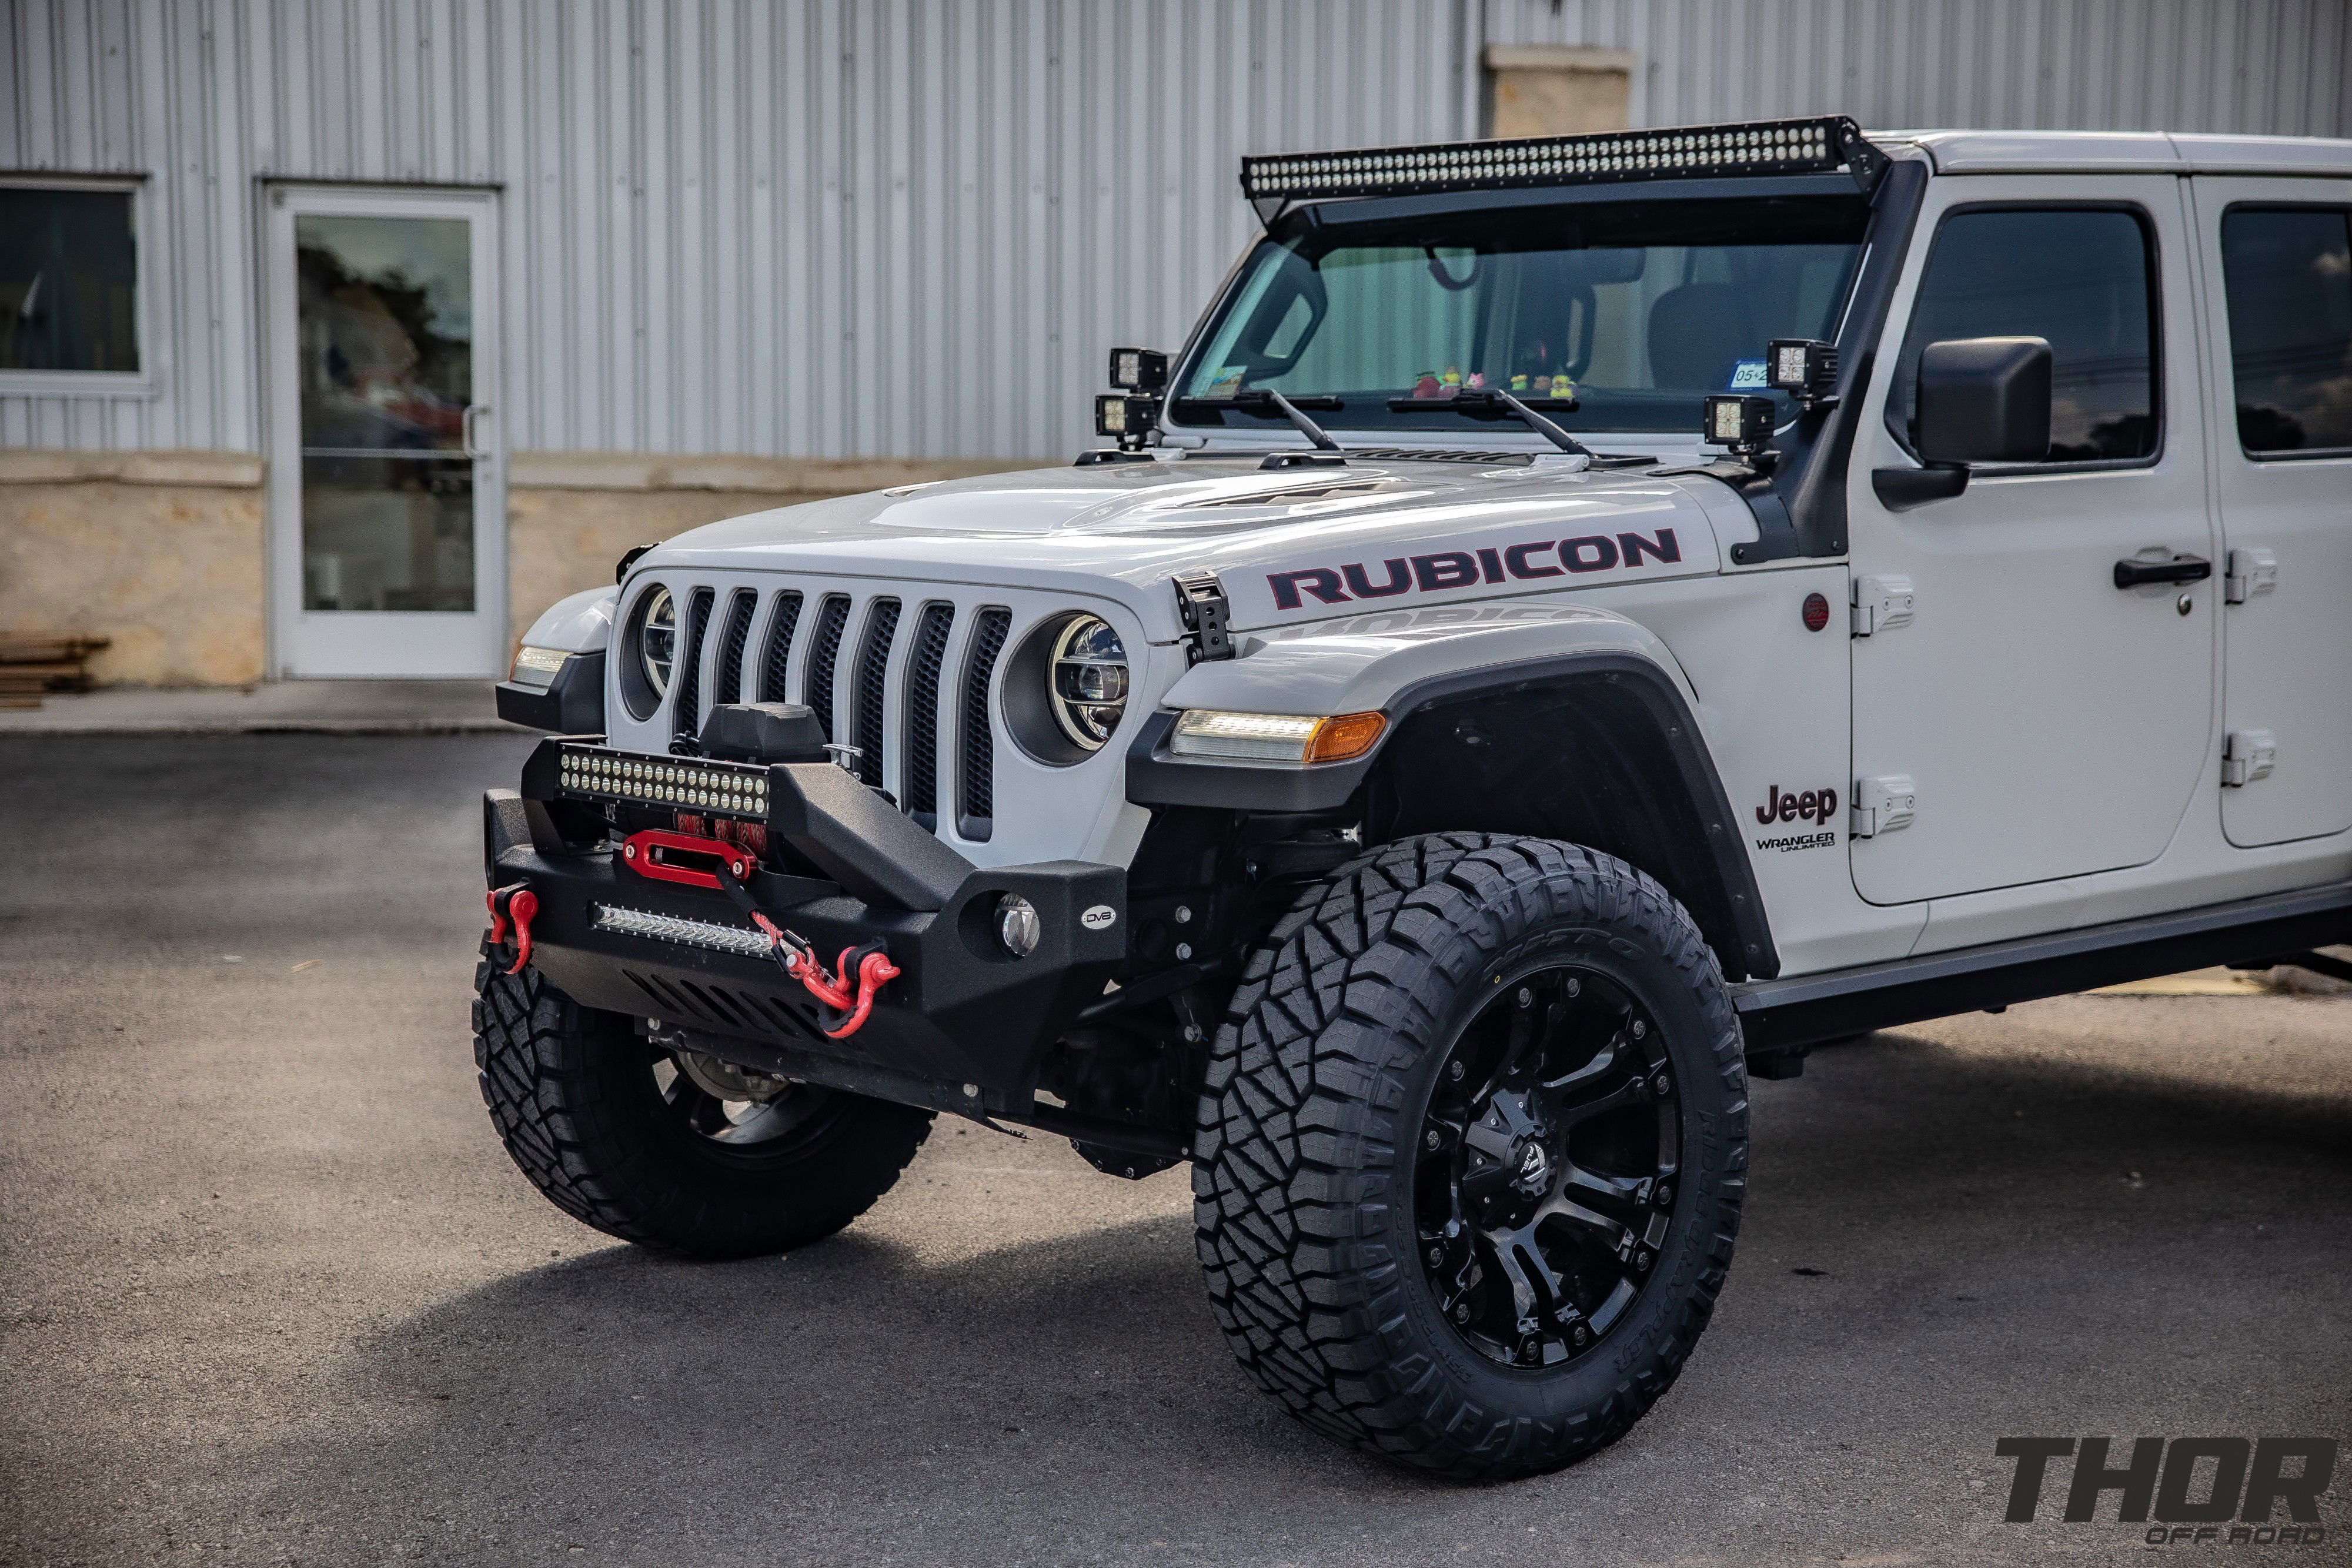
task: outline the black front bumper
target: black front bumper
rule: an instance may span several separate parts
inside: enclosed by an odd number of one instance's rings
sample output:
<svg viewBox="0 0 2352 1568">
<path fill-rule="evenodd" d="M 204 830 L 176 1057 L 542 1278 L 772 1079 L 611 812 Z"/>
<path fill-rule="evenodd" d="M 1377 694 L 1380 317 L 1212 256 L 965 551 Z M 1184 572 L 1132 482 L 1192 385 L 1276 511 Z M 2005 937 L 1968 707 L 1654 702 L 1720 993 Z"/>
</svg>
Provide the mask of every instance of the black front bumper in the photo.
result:
<svg viewBox="0 0 2352 1568">
<path fill-rule="evenodd" d="M 769 839 L 821 876 L 755 872 L 749 888 L 768 917 L 812 944 L 829 967 L 840 950 L 879 939 L 901 973 L 883 988 L 865 1025 L 845 1040 L 824 1037 L 814 998 L 755 944 L 764 939 L 723 893 L 644 877 L 613 851 L 565 840 L 546 757 L 552 740 L 525 770 L 523 794 L 496 789 L 485 795 L 486 874 L 492 888 L 527 883 L 537 899 L 531 964 L 579 1003 L 645 1020 L 724 1057 L 821 1083 L 929 1106 L 1025 1116 L 1045 1053 L 1082 1007 L 1097 998 L 1128 954 L 1124 869 L 1073 860 L 1001 868 L 975 868 L 832 764 L 779 764 L 769 768 Z M 1042 926 L 1035 949 L 1016 959 L 997 940 L 995 907 L 1008 893 L 1029 900 Z"/>
</svg>

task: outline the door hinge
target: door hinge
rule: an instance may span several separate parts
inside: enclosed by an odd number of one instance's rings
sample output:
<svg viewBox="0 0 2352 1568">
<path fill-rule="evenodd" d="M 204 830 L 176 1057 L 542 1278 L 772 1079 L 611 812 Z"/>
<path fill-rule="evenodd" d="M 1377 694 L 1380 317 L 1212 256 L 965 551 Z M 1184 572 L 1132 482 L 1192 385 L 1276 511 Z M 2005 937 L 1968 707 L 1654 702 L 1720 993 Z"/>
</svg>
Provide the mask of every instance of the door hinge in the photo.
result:
<svg viewBox="0 0 2352 1568">
<path fill-rule="evenodd" d="M 1906 575 L 1875 575 L 1858 578 L 1853 583 L 1852 635 L 1859 639 L 1910 623 L 1916 604 L 1914 580 Z"/>
<path fill-rule="evenodd" d="M 1916 785 L 1912 776 L 1886 776 L 1856 779 L 1849 833 L 1855 838 L 1867 838 L 1899 830 L 1912 823 L 1916 807 Z"/>
<path fill-rule="evenodd" d="M 2268 776 L 2273 771 L 2276 747 L 2273 733 L 2266 730 L 2231 731 L 2226 737 L 2223 755 L 2221 781 L 2224 787 L 2240 787 Z"/>
<path fill-rule="evenodd" d="M 1181 620 L 1191 636 L 1187 647 L 1187 664 L 1231 659 L 1235 655 L 1228 631 L 1229 602 L 1216 575 L 1210 571 L 1176 573 L 1173 578 Z"/>
<path fill-rule="evenodd" d="M 2224 584 L 2226 603 L 2242 603 L 2258 595 L 2273 591 L 2276 587 L 2278 566 L 2275 551 L 2262 548 L 2231 549 L 2228 553 Z"/>
</svg>

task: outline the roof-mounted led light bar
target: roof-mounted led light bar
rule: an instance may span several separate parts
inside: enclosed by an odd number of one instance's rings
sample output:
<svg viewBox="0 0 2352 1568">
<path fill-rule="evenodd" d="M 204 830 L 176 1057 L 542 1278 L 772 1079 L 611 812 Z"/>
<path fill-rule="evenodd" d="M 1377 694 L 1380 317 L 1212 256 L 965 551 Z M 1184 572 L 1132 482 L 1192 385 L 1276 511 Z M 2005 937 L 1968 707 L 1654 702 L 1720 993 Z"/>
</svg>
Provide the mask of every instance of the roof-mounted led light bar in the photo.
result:
<svg viewBox="0 0 2352 1568">
<path fill-rule="evenodd" d="M 697 758 L 635 754 L 593 746 L 564 745 L 560 748 L 559 788 L 563 796 L 633 805 L 678 808 L 697 812 L 764 821 L 768 806 L 768 769 L 765 766 Z"/>
<path fill-rule="evenodd" d="M 1328 152 L 1246 157 L 1241 162 L 1244 193 L 1268 220 L 1286 204 L 1301 200 L 1653 180 L 1832 172 L 1845 167 L 1866 191 L 1887 162 L 1849 117 L 1839 117 Z"/>
</svg>

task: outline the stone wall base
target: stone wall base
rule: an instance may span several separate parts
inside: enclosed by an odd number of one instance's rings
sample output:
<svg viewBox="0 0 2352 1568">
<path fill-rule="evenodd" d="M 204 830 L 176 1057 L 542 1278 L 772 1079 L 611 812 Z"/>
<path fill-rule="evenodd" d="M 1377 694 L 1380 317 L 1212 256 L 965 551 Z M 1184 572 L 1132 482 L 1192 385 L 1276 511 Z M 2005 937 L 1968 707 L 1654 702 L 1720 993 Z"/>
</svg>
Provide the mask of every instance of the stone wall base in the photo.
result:
<svg viewBox="0 0 2352 1568">
<path fill-rule="evenodd" d="M 100 685 L 243 685 L 266 674 L 266 530 L 263 464 L 238 454 L 0 452 L 0 630 L 63 632 L 108 636 L 112 641 L 88 666 Z M 801 461 L 730 457 L 664 458 L 619 454 L 514 454 L 508 462 L 508 569 L 510 641 L 516 641 L 546 607 L 570 593 L 611 583 L 622 552 L 723 517 L 892 486 L 1044 465 L 1044 461 Z"/>
</svg>

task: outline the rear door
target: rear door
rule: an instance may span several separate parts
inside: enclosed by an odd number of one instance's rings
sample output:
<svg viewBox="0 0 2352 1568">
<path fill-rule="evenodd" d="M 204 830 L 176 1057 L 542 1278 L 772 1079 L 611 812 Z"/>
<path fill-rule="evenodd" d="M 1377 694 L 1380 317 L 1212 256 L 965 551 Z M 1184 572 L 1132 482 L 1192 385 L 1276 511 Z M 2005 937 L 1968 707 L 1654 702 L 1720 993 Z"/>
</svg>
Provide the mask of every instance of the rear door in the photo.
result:
<svg viewBox="0 0 2352 1568">
<path fill-rule="evenodd" d="M 1853 642 L 1854 803 L 1911 800 L 1909 821 L 1851 841 L 1853 884 L 1869 902 L 1897 904 L 2147 863 L 2165 851 L 2194 795 L 2209 788 L 2218 594 L 2209 583 L 2116 588 L 2116 561 L 2213 553 L 2183 193 L 2176 176 L 1947 176 L 1933 182 L 1878 360 L 1891 373 L 1876 383 L 1849 480 L 1852 570 L 1859 590 L 1907 593 L 1913 614 Z M 2053 346 L 2053 445 L 2041 463 L 1975 468 L 1964 494 L 1897 512 L 1877 499 L 1871 470 L 1915 464 L 1907 445 L 1920 350 L 1930 341 L 1992 336 L 2043 337 Z"/>
<path fill-rule="evenodd" d="M 2209 308 L 2216 477 L 2227 556 L 2221 823 L 2231 842 L 2250 847 L 2336 833 L 2352 826 L 2352 701 L 2342 685 L 2352 669 L 2352 181 L 2198 176 L 2192 183 Z"/>
</svg>

